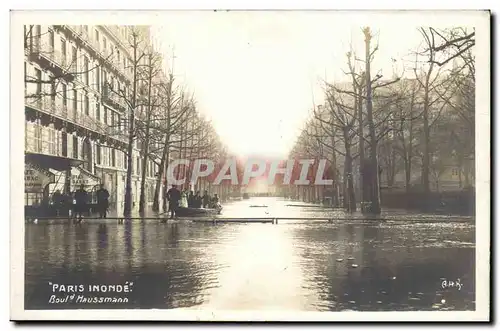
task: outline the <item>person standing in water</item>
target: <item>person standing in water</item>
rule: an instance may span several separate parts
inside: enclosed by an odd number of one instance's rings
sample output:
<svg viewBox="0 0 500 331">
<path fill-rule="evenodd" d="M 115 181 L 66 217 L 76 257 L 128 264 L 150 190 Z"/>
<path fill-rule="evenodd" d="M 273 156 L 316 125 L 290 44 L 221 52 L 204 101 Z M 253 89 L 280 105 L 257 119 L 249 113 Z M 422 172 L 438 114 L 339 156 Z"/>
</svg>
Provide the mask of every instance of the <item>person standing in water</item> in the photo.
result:
<svg viewBox="0 0 500 331">
<path fill-rule="evenodd" d="M 202 204 L 203 208 L 207 208 L 209 207 L 211 198 L 210 197 L 208 193 L 205 189 L 204 194 L 202 198 Z"/>
<path fill-rule="evenodd" d="M 172 219 L 176 216 L 176 212 L 179 206 L 179 202 L 181 198 L 181 192 L 178 190 L 176 185 L 172 185 L 172 189 L 171 187 L 167 192 L 167 199 L 169 202 L 169 209 L 171 216 Z"/>
<path fill-rule="evenodd" d="M 202 206 L 202 198 L 199 191 L 197 191 L 194 197 L 194 208 L 201 208 Z"/>
<path fill-rule="evenodd" d="M 75 216 L 81 223 L 81 221 L 83 217 L 83 213 L 87 211 L 87 193 L 85 189 L 84 190 L 84 185 L 81 185 L 79 190 L 76 191 L 74 195 L 75 199 Z"/>
<path fill-rule="evenodd" d="M 97 197 L 97 208 L 99 213 L 99 217 L 102 218 L 106 218 L 107 214 L 107 210 L 109 206 L 109 195 L 110 197 L 108 190 L 105 189 L 103 184 L 100 184 L 100 189 L 96 191 Z"/>
<path fill-rule="evenodd" d="M 60 191 L 61 190 L 56 190 L 53 194 L 52 196 L 52 200 L 54 208 L 55 208 L 56 216 L 60 216 L 62 210 L 64 206 L 63 196 Z"/>
<path fill-rule="evenodd" d="M 190 191 L 187 199 L 189 209 L 190 208 L 194 208 L 195 203 L 194 200 L 194 192 L 192 191 Z"/>
</svg>

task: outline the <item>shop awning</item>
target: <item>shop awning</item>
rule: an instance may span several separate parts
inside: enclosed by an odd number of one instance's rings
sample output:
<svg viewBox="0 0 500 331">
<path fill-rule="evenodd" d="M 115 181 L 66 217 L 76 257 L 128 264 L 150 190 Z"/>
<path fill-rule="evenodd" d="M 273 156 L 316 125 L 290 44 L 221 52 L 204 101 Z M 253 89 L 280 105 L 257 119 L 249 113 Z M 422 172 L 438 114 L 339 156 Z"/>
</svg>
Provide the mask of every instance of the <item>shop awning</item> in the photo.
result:
<svg viewBox="0 0 500 331">
<path fill-rule="evenodd" d="M 73 190 L 79 188 L 80 185 L 84 185 L 86 188 L 90 188 L 94 187 L 99 184 L 100 184 L 101 180 L 99 177 L 84 169 L 80 167 L 76 167 L 71 169 L 71 186 Z"/>
<path fill-rule="evenodd" d="M 41 168 L 35 165 L 30 163 L 25 163 L 25 193 L 41 193 L 45 188 L 48 184 L 55 182 L 55 176 L 53 173 L 46 169 Z"/>
<path fill-rule="evenodd" d="M 44 154 L 34 153 L 25 153 L 25 162 L 26 164 L 30 163 L 44 169 L 49 169 L 51 168 L 58 171 L 63 171 L 68 170 L 74 167 L 77 167 L 84 163 L 84 161 L 76 159 L 65 157 Z"/>
</svg>

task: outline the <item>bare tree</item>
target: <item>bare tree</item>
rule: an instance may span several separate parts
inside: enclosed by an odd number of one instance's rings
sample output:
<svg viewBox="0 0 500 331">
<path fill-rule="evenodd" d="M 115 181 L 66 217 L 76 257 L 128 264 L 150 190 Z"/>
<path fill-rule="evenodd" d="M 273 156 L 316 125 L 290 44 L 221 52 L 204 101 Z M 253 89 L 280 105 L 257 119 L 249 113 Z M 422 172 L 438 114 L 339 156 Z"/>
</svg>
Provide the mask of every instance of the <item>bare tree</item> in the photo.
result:
<svg viewBox="0 0 500 331">
<path fill-rule="evenodd" d="M 127 146 L 124 152 L 126 153 L 126 167 L 127 171 L 126 176 L 125 194 L 123 215 L 127 217 L 132 213 L 132 183 L 134 143 L 136 140 L 142 119 L 138 118 L 139 114 L 138 110 L 148 105 L 147 91 L 143 88 L 144 82 L 142 73 L 147 66 L 146 59 L 151 52 L 148 39 L 147 41 L 137 28 L 131 27 L 128 34 L 127 46 L 130 53 L 130 61 L 127 69 L 132 71 L 131 81 L 130 84 L 120 84 L 113 79 L 105 82 L 105 87 L 103 90 L 103 97 L 113 99 L 117 102 L 125 105 L 127 116 Z"/>
<path fill-rule="evenodd" d="M 161 131 L 162 141 L 160 147 L 161 148 L 160 155 L 159 172 L 156 180 L 153 204 L 153 211 L 159 211 L 159 198 L 162 181 L 167 167 L 169 163 L 170 152 L 172 148 L 174 138 L 184 124 L 188 113 L 190 111 L 189 102 L 185 102 L 185 97 L 183 92 L 179 87 L 175 85 L 175 78 L 173 72 L 170 72 L 166 81 L 160 85 L 163 98 L 163 102 L 161 107 L 163 111 L 162 124 L 163 131 Z"/>
<path fill-rule="evenodd" d="M 325 89 L 328 114 L 328 119 L 325 119 L 315 111 L 315 119 L 321 123 L 323 130 L 329 130 L 332 126 L 336 128 L 339 133 L 338 139 L 343 143 L 342 149 L 331 146 L 326 142 L 322 143 L 334 149 L 344 157 L 344 208 L 351 212 L 356 210 L 356 202 L 353 181 L 353 154 L 352 149 L 355 142 L 355 138 L 358 133 L 355 128 L 355 124 L 357 120 L 357 114 L 358 108 L 355 101 L 354 106 L 350 106 L 351 102 L 347 102 L 343 100 L 342 94 L 337 91 L 333 85 L 330 85 Z"/>
<path fill-rule="evenodd" d="M 404 80 L 395 85 L 394 92 L 400 95 L 394 106 L 394 122 L 393 130 L 395 139 L 394 148 L 395 151 L 403 161 L 405 176 L 405 188 L 408 193 L 411 187 L 411 177 L 414 159 L 417 154 L 415 148 L 418 143 L 418 138 L 416 132 L 422 112 L 421 107 L 421 101 L 419 97 L 421 90 L 421 85 L 415 80 Z"/>
<path fill-rule="evenodd" d="M 145 97 L 147 103 L 146 108 L 147 108 L 143 124 L 143 137 L 142 142 L 143 142 L 141 150 L 142 155 L 140 199 L 139 202 L 139 212 L 143 213 L 145 209 L 145 187 L 147 170 L 146 172 L 147 164 L 151 157 L 149 152 L 152 138 L 153 125 L 153 121 L 158 121 L 153 118 L 156 108 L 160 106 L 158 103 L 159 99 L 156 93 L 152 93 L 157 91 L 157 86 L 152 86 L 155 82 L 155 78 L 159 77 L 161 70 L 161 66 L 162 58 L 156 53 L 151 53 L 147 54 L 146 61 L 146 66 L 143 72 L 143 80 L 146 82 L 147 90 Z"/>
<path fill-rule="evenodd" d="M 445 29 L 438 29 L 431 27 L 422 27 L 420 30 L 424 37 L 427 43 L 426 51 L 429 56 L 429 62 L 442 66 L 458 58 L 466 59 L 465 64 L 467 65 L 471 64 L 464 56 L 469 53 L 471 49 L 475 46 L 475 30 L 472 28 L 472 32 L 466 28 L 462 27 L 456 27 Z"/>
<path fill-rule="evenodd" d="M 436 63 L 435 58 L 435 53 L 430 50 L 429 57 L 429 63 L 422 65 L 418 69 L 416 65 L 414 69 L 415 78 L 420 85 L 423 91 L 423 110 L 422 114 L 423 128 L 423 134 L 422 183 L 424 195 L 429 197 L 430 189 L 430 171 L 431 143 L 430 139 L 431 127 L 438 119 L 447 102 L 444 100 L 449 100 L 452 96 L 453 91 L 447 89 L 447 80 L 448 76 L 443 74 L 443 67 Z M 433 41 L 422 27 L 420 31 L 424 39 L 425 48 L 423 52 L 429 52 L 428 49 L 432 48 Z M 419 53 L 416 53 L 417 59 L 414 63 L 418 63 L 418 59 Z"/>
</svg>

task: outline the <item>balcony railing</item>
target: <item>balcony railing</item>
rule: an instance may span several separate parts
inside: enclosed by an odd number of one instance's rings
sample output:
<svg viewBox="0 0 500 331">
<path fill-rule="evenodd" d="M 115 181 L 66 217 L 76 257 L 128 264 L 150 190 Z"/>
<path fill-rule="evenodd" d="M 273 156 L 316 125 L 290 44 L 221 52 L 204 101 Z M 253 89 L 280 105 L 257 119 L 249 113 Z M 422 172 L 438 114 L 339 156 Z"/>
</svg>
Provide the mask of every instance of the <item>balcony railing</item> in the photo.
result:
<svg viewBox="0 0 500 331">
<path fill-rule="evenodd" d="M 122 141 L 126 141 L 125 134 L 117 128 L 111 128 L 95 119 L 74 109 L 73 107 L 69 108 L 65 104 L 56 102 L 55 100 L 43 98 L 37 98 L 35 99 L 26 99 L 26 104 L 48 114 L 56 116 L 62 119 L 104 135 L 109 136 Z"/>
<path fill-rule="evenodd" d="M 68 65 L 66 55 L 59 51 L 54 49 L 51 45 L 44 43 L 40 42 L 40 40 L 35 41 L 31 45 L 31 51 L 28 52 L 33 55 L 37 55 L 45 58 L 58 65 L 61 69 L 66 69 Z"/>
<path fill-rule="evenodd" d="M 132 80 L 132 74 L 127 67 L 127 69 L 123 69 L 123 63 L 117 63 L 115 58 L 109 54 L 108 49 L 101 47 L 100 43 L 95 38 L 91 37 L 89 33 L 80 25 L 65 25 L 64 27 L 69 30 L 78 37 L 86 43 L 103 58 L 108 60 L 108 64 L 117 72 L 128 80 Z M 116 26 L 105 26 L 103 27 L 114 36 L 118 41 L 126 46 L 127 42 L 121 33 L 119 28 Z M 71 71 L 73 72 L 77 71 L 72 68 Z"/>
<path fill-rule="evenodd" d="M 117 106 L 122 109 L 127 109 L 127 104 L 125 100 L 122 97 L 118 95 L 113 91 L 111 91 L 109 87 L 105 86 L 104 86 L 102 90 L 102 93 L 103 101 L 107 103 L 111 103 L 113 106 Z"/>
</svg>

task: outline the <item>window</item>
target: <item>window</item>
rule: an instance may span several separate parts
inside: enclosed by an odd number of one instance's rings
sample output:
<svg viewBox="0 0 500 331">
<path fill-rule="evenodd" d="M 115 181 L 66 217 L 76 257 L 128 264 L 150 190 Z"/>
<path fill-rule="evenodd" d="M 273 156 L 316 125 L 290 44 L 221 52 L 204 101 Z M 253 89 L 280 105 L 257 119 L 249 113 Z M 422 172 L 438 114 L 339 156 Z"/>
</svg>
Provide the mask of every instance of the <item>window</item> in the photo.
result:
<svg viewBox="0 0 500 331">
<path fill-rule="evenodd" d="M 89 85 L 89 60 L 85 55 L 84 60 L 84 83 L 87 85 Z"/>
<path fill-rule="evenodd" d="M 74 45 L 72 48 L 72 59 L 71 57 L 72 64 L 71 62 L 74 71 L 76 71 L 77 66 L 78 66 L 77 49 Z"/>
<path fill-rule="evenodd" d="M 107 124 L 108 124 L 108 111 L 107 107 L 104 107 L 104 123 Z"/>
<path fill-rule="evenodd" d="M 56 153 L 55 144 L 56 139 L 55 134 L 55 130 L 52 128 L 48 128 L 48 153 L 53 155 Z"/>
<path fill-rule="evenodd" d="M 65 109 L 67 106 L 67 89 L 66 84 L 62 84 L 62 91 L 63 105 Z"/>
<path fill-rule="evenodd" d="M 37 69 L 35 69 L 36 85 L 36 94 L 39 95 L 41 94 L 42 90 L 42 83 L 41 85 L 42 74 L 41 70 Z"/>
<path fill-rule="evenodd" d="M 55 40 L 54 31 L 51 29 L 49 29 L 49 44 L 51 53 L 53 50 L 54 52 L 55 44 Z"/>
<path fill-rule="evenodd" d="M 140 166 L 140 158 L 138 157 L 135 159 L 137 160 L 136 163 L 137 164 L 136 169 L 136 174 L 139 175 L 140 175 L 141 171 Z"/>
<path fill-rule="evenodd" d="M 78 111 L 78 94 L 76 90 L 73 90 L 73 109 L 74 111 Z"/>
<path fill-rule="evenodd" d="M 100 121 L 100 106 L 99 102 L 96 102 L 96 117 L 97 121 Z"/>
<path fill-rule="evenodd" d="M 100 165 L 101 163 L 101 147 L 100 145 L 96 145 L 96 164 Z"/>
<path fill-rule="evenodd" d="M 35 150 L 36 152 L 40 152 L 41 151 L 42 141 L 42 130 L 41 126 L 37 123 L 35 124 L 34 125 L 34 136 Z"/>
<path fill-rule="evenodd" d="M 88 115 L 89 115 L 89 99 L 88 95 L 85 95 L 85 114 Z"/>
<path fill-rule="evenodd" d="M 99 31 L 97 30 L 95 30 L 95 39 L 97 42 L 98 44 L 99 42 Z"/>
<path fill-rule="evenodd" d="M 105 88 L 107 89 L 106 85 L 107 83 L 107 74 L 105 70 L 103 70 L 102 73 L 102 79 L 103 85 L 103 89 Z M 107 91 L 106 89 L 105 91 Z"/>
<path fill-rule="evenodd" d="M 53 105 L 55 104 L 57 92 L 56 87 L 55 78 L 53 77 L 51 77 L 51 90 L 50 94 L 51 98 L 51 102 Z"/>
<path fill-rule="evenodd" d="M 75 136 L 73 136 L 73 158 L 78 159 L 78 138 Z"/>
<path fill-rule="evenodd" d="M 117 126 L 119 132 L 121 129 L 121 117 L 118 113 L 117 116 Z"/>
<path fill-rule="evenodd" d="M 116 167 L 116 160 L 115 149 L 112 149 L 111 152 L 111 165 L 112 167 Z"/>
<path fill-rule="evenodd" d="M 43 197 L 43 193 L 26 193 L 25 196 L 25 205 L 28 206 L 34 206 L 32 205 L 38 206 L 42 203 Z"/>
<path fill-rule="evenodd" d="M 66 132 L 62 132 L 62 156 L 67 157 L 67 134 Z"/>
<path fill-rule="evenodd" d="M 100 90 L 100 71 L 98 68 L 96 71 L 96 88 L 99 92 Z"/>
<path fill-rule="evenodd" d="M 119 65 L 121 60 L 120 56 L 120 52 L 121 51 L 117 50 L 117 61 Z"/>
<path fill-rule="evenodd" d="M 36 47 L 39 48 L 40 44 L 41 32 L 41 26 L 39 25 L 35 25 L 34 28 L 34 34 L 32 30 L 31 33 L 31 37 Z"/>
<path fill-rule="evenodd" d="M 65 64 L 66 58 L 66 43 L 65 39 L 61 38 L 61 52 L 63 64 Z"/>
<path fill-rule="evenodd" d="M 103 146 L 103 165 L 108 166 L 109 166 L 109 150 L 108 148 Z"/>
<path fill-rule="evenodd" d="M 110 113 L 111 117 L 111 127 L 114 127 L 115 123 L 115 113 L 113 112 Z"/>
</svg>

